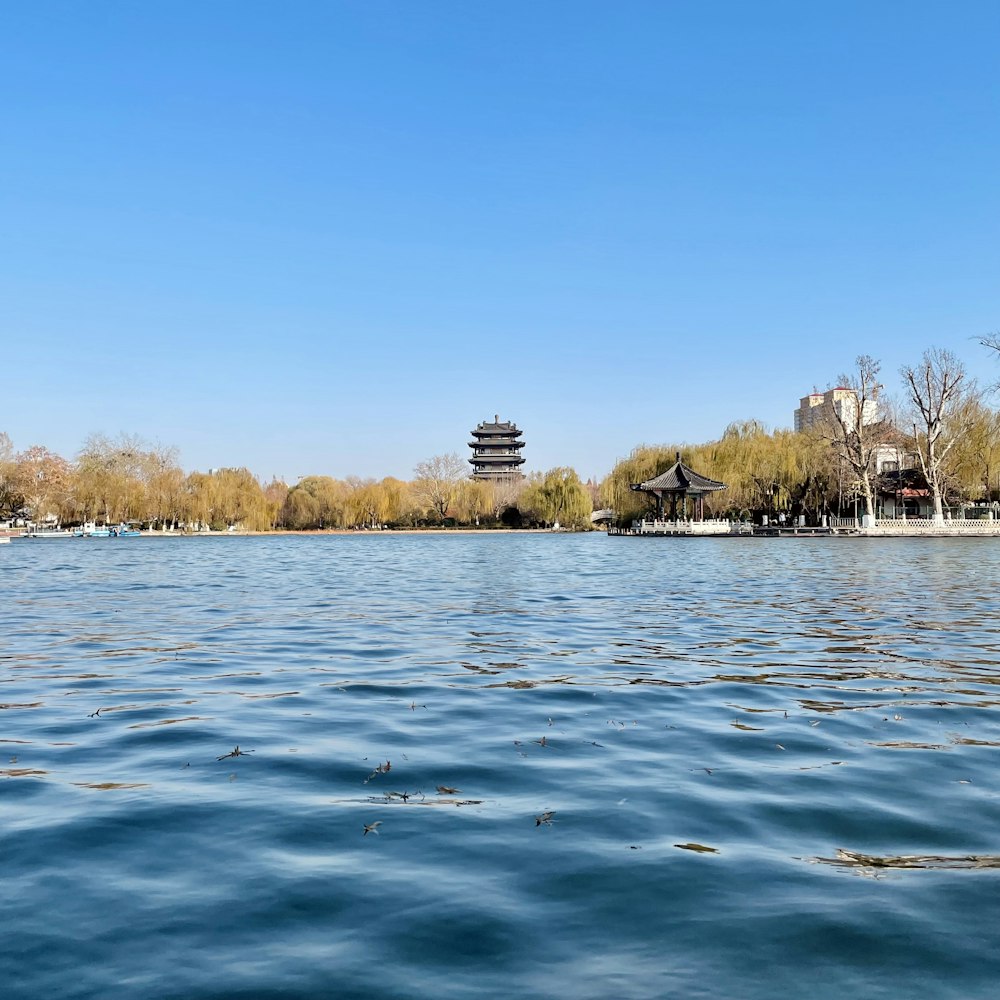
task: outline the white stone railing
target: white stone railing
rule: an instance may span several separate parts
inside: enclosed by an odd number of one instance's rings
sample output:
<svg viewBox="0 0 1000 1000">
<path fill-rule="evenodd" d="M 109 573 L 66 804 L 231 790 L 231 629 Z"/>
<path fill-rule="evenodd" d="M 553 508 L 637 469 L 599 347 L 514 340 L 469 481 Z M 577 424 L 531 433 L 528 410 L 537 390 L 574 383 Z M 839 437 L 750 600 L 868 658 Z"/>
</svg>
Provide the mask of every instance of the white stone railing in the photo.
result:
<svg viewBox="0 0 1000 1000">
<path fill-rule="evenodd" d="M 947 535 L 951 534 L 1000 535 L 1000 521 L 989 519 L 960 519 L 956 518 L 937 521 L 930 519 L 902 518 L 878 518 L 875 523 L 875 527 L 866 529 L 866 533 L 890 534 L 928 534 Z"/>
<path fill-rule="evenodd" d="M 634 521 L 632 526 L 635 531 L 644 534 L 727 534 L 732 530 L 732 523 L 728 520 L 711 520 L 701 521 L 679 520 L 644 520 Z"/>
</svg>

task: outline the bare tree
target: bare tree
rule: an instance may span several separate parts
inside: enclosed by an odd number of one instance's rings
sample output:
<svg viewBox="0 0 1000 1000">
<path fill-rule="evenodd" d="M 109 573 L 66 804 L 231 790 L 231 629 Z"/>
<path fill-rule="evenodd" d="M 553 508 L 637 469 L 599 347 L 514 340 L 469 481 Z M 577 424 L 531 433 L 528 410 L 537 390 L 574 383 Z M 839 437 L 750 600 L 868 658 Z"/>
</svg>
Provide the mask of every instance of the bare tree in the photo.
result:
<svg viewBox="0 0 1000 1000">
<path fill-rule="evenodd" d="M 71 477 L 71 466 L 65 459 L 42 446 L 36 445 L 16 455 L 14 476 L 17 491 L 36 523 L 51 515 L 57 514 L 66 499 Z"/>
<path fill-rule="evenodd" d="M 501 516 L 508 508 L 516 506 L 525 483 L 524 477 L 519 473 L 515 473 L 501 476 L 489 481 L 491 510 L 495 520 L 499 520 Z"/>
<path fill-rule="evenodd" d="M 963 428 L 959 422 L 946 420 L 957 411 L 961 402 L 974 388 L 967 381 L 964 365 L 952 352 L 936 347 L 925 351 L 917 367 L 904 366 L 901 371 L 914 411 L 914 443 L 933 500 L 935 520 L 943 520 L 944 464 L 946 457 L 961 435 Z"/>
<path fill-rule="evenodd" d="M 413 494 L 420 502 L 433 509 L 442 521 L 447 515 L 448 509 L 453 500 L 459 483 L 467 477 L 466 465 L 455 452 L 445 455 L 435 456 L 415 466 L 412 487 Z"/>
<path fill-rule="evenodd" d="M 1000 333 L 994 333 L 980 338 L 979 343 L 983 346 L 993 351 L 1000 356 Z M 987 388 L 990 392 L 1000 391 L 1000 381 Z"/>
<path fill-rule="evenodd" d="M 875 456 L 879 441 L 878 432 L 878 393 L 881 387 L 878 381 L 880 362 L 867 354 L 856 357 L 854 373 L 839 376 L 839 386 L 850 390 L 850 395 L 831 406 L 825 425 L 839 458 L 847 465 L 856 478 L 860 495 L 864 502 L 866 516 L 874 517 L 874 494 L 872 483 Z"/>
</svg>

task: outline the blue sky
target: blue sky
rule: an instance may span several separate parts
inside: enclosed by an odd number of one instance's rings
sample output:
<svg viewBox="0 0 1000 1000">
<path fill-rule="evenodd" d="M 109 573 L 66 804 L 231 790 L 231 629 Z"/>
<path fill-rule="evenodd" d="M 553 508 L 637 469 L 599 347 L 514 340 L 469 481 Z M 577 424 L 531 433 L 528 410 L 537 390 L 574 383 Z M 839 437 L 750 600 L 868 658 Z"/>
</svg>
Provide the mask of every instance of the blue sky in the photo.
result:
<svg viewBox="0 0 1000 1000">
<path fill-rule="evenodd" d="M 832 383 L 864 351 L 882 359 L 887 385 L 929 345 L 954 349 L 984 381 L 1000 373 L 975 338 L 1000 330 L 1000 3 L 990 2 L 376 2 L 9 3 L 0 8 L 0 313 L 6 349 L 0 388 L 0 425 L 20 449 L 39 442 L 72 457 L 89 432 L 130 432 L 179 448 L 185 469 L 244 464 L 260 475 L 411 476 L 415 462 L 448 451 L 467 452 L 468 430 L 497 413 L 525 428 L 527 469 L 572 465 L 585 477 L 602 475 L 637 443 L 710 440 L 737 418 L 789 427 L 799 396 Z"/>
</svg>

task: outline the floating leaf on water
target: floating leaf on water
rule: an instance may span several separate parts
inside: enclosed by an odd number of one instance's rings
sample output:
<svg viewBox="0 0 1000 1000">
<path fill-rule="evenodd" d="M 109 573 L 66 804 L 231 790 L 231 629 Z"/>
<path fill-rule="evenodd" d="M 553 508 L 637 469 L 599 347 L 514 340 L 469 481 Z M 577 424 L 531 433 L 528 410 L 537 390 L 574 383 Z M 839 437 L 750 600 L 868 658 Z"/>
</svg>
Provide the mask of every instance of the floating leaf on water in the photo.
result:
<svg viewBox="0 0 1000 1000">
<path fill-rule="evenodd" d="M 701 853 L 720 853 L 717 849 L 697 843 L 689 842 L 688 843 L 676 844 L 672 845 L 680 849 Z"/>
<path fill-rule="evenodd" d="M 480 674 L 494 676 L 501 672 L 497 670 L 492 670 L 477 664 L 465 663 L 460 664 L 465 669 Z"/>
<path fill-rule="evenodd" d="M 458 788 L 442 785 L 436 786 L 436 790 L 439 795 L 453 795 L 458 794 L 460 790 Z"/>
<path fill-rule="evenodd" d="M 907 749 L 948 750 L 951 748 L 947 745 L 905 741 L 896 741 L 874 742 L 869 741 L 870 746 L 882 748 Z"/>
<path fill-rule="evenodd" d="M 542 825 L 551 825 L 555 812 L 553 811 L 544 811 L 543 813 L 535 817 L 535 821 L 536 827 Z"/>
<path fill-rule="evenodd" d="M 733 727 L 745 731 L 765 731 L 760 727 L 754 727 L 734 720 L 729 724 Z"/>
<path fill-rule="evenodd" d="M 370 773 L 365 780 L 366 784 L 378 775 L 390 772 L 391 770 L 391 761 L 387 760 L 384 764 L 380 764 L 376 766 L 375 770 Z"/>
<path fill-rule="evenodd" d="M 989 869 L 1000 868 L 1000 855 L 953 855 L 877 856 L 837 848 L 837 856 L 833 858 L 824 858 L 820 857 L 808 859 L 813 862 L 843 867 L 911 869 Z"/>
<path fill-rule="evenodd" d="M 151 728 L 154 727 L 169 725 L 191 721 L 200 721 L 202 717 L 193 716 L 191 717 L 173 718 L 169 719 L 147 722 L 138 723 L 130 725 L 126 728 L 133 729 Z"/>
<path fill-rule="evenodd" d="M 97 790 L 109 790 L 132 789 L 145 787 L 149 787 L 149 783 L 131 783 L 109 782 L 74 782 L 74 785 Z"/>
</svg>

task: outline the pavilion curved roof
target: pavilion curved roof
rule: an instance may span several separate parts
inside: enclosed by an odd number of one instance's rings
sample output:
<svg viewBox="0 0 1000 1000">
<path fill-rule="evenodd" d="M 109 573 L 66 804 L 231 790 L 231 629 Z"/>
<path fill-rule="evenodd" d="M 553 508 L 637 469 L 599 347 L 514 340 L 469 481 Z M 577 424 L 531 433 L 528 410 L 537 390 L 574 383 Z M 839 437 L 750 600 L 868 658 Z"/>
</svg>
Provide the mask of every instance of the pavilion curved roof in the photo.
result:
<svg viewBox="0 0 1000 1000">
<path fill-rule="evenodd" d="M 676 463 L 669 469 L 660 475 L 639 484 L 632 484 L 630 488 L 634 491 L 688 493 L 694 494 L 711 492 L 726 489 L 726 484 L 701 475 L 685 465 L 678 454 Z"/>
</svg>

